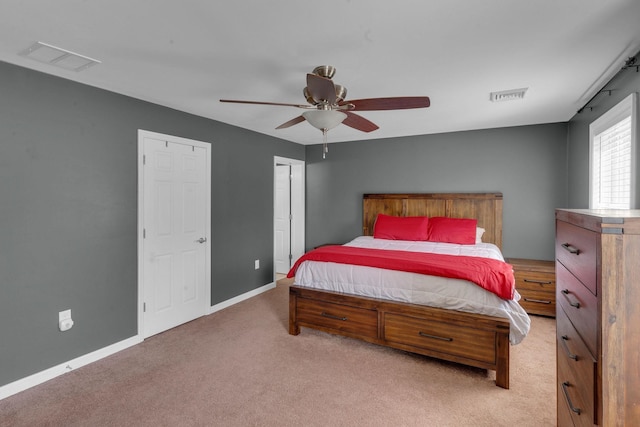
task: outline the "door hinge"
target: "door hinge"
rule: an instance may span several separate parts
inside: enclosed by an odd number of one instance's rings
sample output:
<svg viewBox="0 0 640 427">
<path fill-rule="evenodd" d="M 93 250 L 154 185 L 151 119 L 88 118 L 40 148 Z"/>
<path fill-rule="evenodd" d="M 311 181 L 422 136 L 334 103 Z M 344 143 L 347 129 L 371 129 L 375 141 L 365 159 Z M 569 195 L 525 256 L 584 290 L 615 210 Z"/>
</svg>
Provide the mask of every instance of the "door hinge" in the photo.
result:
<svg viewBox="0 0 640 427">
<path fill-rule="evenodd" d="M 143 305 L 143 312 L 146 312 L 146 302 L 144 302 Z"/>
<path fill-rule="evenodd" d="M 143 155 L 143 165 L 146 165 L 146 155 Z"/>
<path fill-rule="evenodd" d="M 293 255 L 291 253 L 287 256 L 289 257 L 289 261 L 292 261 Z"/>
<path fill-rule="evenodd" d="M 143 229 L 143 239 L 147 238 L 146 237 L 146 229 Z"/>
<path fill-rule="evenodd" d="M 289 214 L 289 221 L 292 221 L 293 217 L 293 215 L 291 214 Z"/>
</svg>

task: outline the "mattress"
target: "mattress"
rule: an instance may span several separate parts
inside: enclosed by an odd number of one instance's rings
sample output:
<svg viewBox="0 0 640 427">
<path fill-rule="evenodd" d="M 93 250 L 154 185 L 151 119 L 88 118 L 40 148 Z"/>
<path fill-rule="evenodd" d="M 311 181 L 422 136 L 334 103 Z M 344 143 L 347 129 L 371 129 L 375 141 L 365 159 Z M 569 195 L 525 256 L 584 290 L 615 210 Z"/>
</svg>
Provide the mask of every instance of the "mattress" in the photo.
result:
<svg viewBox="0 0 640 427">
<path fill-rule="evenodd" d="M 514 300 L 505 300 L 473 283 L 465 280 L 433 276 L 369 267 L 328 262 L 306 261 L 301 264 L 296 272 L 294 284 L 298 286 L 345 293 L 394 301 L 404 302 L 505 318 L 510 321 L 510 343 L 515 345 L 521 342 L 526 336 L 530 328 L 530 318 L 518 302 L 520 296 L 516 290 Z M 366 248 L 420 252 L 430 252 L 444 254 L 490 258 L 505 261 L 498 247 L 489 243 L 480 243 L 473 245 L 376 239 L 370 236 L 360 236 L 345 245 Z"/>
</svg>

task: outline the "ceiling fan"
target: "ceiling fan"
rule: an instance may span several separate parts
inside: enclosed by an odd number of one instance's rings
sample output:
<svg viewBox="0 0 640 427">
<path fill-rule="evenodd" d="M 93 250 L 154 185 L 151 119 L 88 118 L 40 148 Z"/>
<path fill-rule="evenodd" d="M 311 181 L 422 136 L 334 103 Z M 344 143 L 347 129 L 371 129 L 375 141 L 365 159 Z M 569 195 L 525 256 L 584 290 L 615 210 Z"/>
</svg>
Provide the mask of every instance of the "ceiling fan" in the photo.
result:
<svg viewBox="0 0 640 427">
<path fill-rule="evenodd" d="M 334 83 L 332 79 L 336 70 L 334 66 L 319 66 L 307 75 L 307 86 L 302 90 L 308 104 L 297 104 L 238 100 L 220 99 L 221 102 L 295 107 L 307 110 L 300 115 L 280 125 L 276 129 L 287 128 L 302 122 L 307 121 L 316 128 L 322 131 L 324 139 L 323 159 L 327 150 L 327 142 L 326 137 L 327 131 L 337 126 L 341 123 L 355 129 L 365 132 L 371 132 L 379 128 L 376 124 L 357 114 L 353 111 L 395 110 L 404 109 L 425 108 L 430 106 L 430 98 L 425 96 L 373 98 L 353 100 L 345 100 L 347 89 L 343 86 Z"/>
</svg>

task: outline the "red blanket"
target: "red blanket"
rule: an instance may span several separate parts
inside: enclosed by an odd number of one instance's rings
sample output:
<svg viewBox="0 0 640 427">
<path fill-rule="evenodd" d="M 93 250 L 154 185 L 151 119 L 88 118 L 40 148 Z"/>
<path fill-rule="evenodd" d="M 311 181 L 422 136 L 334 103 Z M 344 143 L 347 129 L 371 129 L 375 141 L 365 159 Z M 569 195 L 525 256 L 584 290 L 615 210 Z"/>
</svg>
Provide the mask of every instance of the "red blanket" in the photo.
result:
<svg viewBox="0 0 640 427">
<path fill-rule="evenodd" d="M 306 260 L 358 265 L 410 272 L 451 278 L 468 280 L 495 294 L 504 299 L 513 299 L 515 283 L 512 266 L 502 261 L 486 258 L 403 251 L 362 248 L 332 245 L 318 248 L 307 253 L 298 259 L 287 275 L 288 279 L 293 277 L 300 264 Z"/>
</svg>

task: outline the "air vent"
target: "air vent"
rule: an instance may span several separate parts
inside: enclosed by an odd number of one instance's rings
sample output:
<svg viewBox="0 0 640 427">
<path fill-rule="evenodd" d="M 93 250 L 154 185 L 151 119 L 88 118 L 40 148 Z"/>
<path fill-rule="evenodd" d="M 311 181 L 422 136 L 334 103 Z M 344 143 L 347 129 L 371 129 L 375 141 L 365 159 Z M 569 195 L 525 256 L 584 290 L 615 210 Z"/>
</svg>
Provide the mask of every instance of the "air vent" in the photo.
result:
<svg viewBox="0 0 640 427">
<path fill-rule="evenodd" d="M 40 62 L 56 66 L 64 69 L 78 72 L 100 63 L 100 61 L 64 49 L 40 42 L 36 42 L 26 50 L 20 52 L 20 55 L 33 59 Z"/>
<path fill-rule="evenodd" d="M 490 93 L 490 99 L 492 102 L 496 102 L 516 100 L 523 99 L 528 88 L 522 88 L 520 89 L 515 89 Z"/>
</svg>

